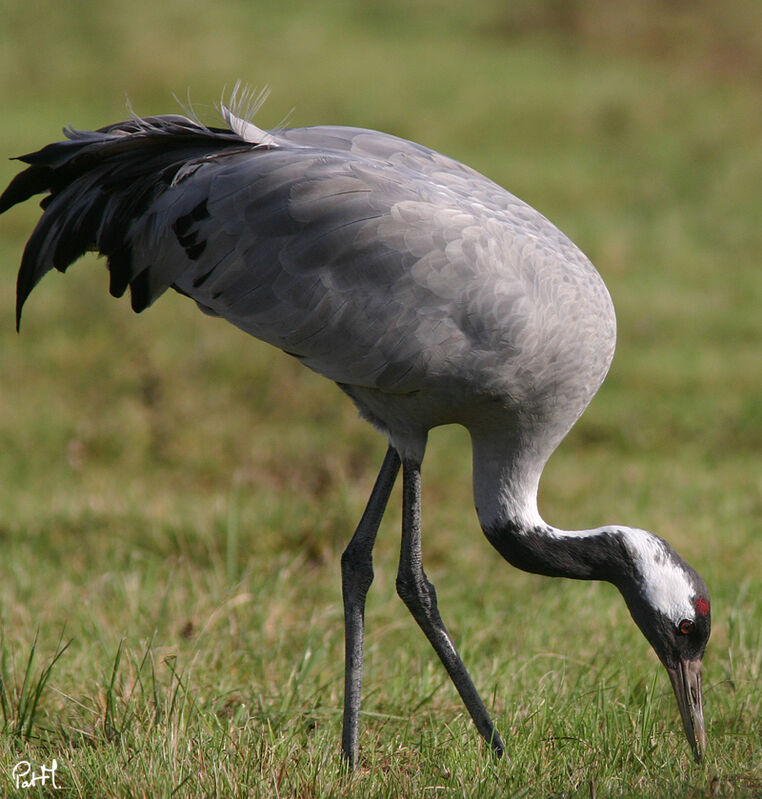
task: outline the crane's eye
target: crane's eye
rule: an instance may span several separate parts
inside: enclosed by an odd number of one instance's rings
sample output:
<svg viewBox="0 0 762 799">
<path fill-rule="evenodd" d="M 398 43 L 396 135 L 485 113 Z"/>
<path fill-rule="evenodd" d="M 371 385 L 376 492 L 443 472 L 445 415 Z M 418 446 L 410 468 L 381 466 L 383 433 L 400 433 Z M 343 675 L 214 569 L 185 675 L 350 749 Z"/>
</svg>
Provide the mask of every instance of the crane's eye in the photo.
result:
<svg viewBox="0 0 762 799">
<path fill-rule="evenodd" d="M 695 626 L 694 622 L 688 619 L 684 619 L 679 623 L 678 628 L 680 633 L 684 635 L 689 635 L 694 632 Z"/>
</svg>

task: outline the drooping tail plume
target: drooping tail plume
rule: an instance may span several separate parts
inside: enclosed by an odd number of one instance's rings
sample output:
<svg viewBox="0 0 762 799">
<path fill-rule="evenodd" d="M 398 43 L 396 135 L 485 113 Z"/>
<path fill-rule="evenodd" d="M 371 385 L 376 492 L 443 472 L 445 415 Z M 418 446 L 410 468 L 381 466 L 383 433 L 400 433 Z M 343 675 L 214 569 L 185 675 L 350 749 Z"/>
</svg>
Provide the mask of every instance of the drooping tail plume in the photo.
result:
<svg viewBox="0 0 762 799">
<path fill-rule="evenodd" d="M 86 251 L 95 251 L 108 258 L 111 295 L 120 296 L 130 287 L 132 307 L 139 311 L 148 306 L 158 294 L 148 286 L 146 264 L 134 264 L 131 257 L 129 232 L 132 222 L 146 211 L 150 203 L 198 162 L 223 153 L 273 145 L 272 137 L 224 108 L 225 117 L 232 129 L 207 127 L 187 117 L 172 115 L 130 119 L 92 132 L 65 128 L 66 140 L 47 145 L 39 151 L 18 157 L 29 166 L 14 178 L 0 198 L 0 213 L 36 194 L 47 194 L 40 203 L 44 211 L 25 248 L 17 282 L 16 326 L 18 330 L 24 301 L 42 277 L 53 268 L 63 272 Z"/>
</svg>

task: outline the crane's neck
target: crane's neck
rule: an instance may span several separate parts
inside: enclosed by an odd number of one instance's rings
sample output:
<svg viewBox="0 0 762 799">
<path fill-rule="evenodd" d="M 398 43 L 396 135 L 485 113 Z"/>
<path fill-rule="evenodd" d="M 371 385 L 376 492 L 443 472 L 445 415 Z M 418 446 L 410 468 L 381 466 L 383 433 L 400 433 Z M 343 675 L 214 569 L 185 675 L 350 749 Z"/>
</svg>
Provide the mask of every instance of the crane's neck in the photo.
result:
<svg viewBox="0 0 762 799">
<path fill-rule="evenodd" d="M 501 442 L 487 436 L 478 438 L 472 433 L 474 448 L 474 491 L 477 510 L 483 530 L 494 547 L 513 565 L 525 571 L 549 576 L 606 581 L 614 584 L 622 594 L 634 619 L 664 661 L 664 630 L 672 631 L 685 619 L 691 620 L 708 614 L 708 592 L 704 581 L 663 539 L 644 530 L 618 525 L 575 531 L 561 530 L 545 523 L 539 515 L 536 502 L 539 479 L 546 459 L 542 452 L 551 452 L 555 442 L 546 443 L 544 451 L 536 448 L 537 440 L 529 436 L 532 446 L 527 446 L 517 437 Z"/>
<path fill-rule="evenodd" d="M 481 525 L 487 537 L 500 554 L 513 565 L 525 571 L 549 576 L 610 581 L 621 588 L 635 576 L 633 572 L 637 567 L 629 541 L 631 530 L 625 527 L 611 526 L 586 530 L 568 531 L 551 526 L 542 519 L 537 508 L 537 488 L 546 458 L 535 448 L 521 445 L 521 441 L 500 442 L 488 439 L 474 440 L 474 490 L 475 502 Z"/>
<path fill-rule="evenodd" d="M 514 566 L 528 572 L 548 576 L 587 580 L 601 580 L 613 583 L 623 591 L 635 577 L 632 559 L 626 544 L 626 530 L 618 527 L 602 527 L 597 529 L 573 531 L 561 530 L 548 525 L 526 527 L 516 520 L 507 520 L 502 523 L 482 526 L 486 536 L 502 556 Z"/>
</svg>

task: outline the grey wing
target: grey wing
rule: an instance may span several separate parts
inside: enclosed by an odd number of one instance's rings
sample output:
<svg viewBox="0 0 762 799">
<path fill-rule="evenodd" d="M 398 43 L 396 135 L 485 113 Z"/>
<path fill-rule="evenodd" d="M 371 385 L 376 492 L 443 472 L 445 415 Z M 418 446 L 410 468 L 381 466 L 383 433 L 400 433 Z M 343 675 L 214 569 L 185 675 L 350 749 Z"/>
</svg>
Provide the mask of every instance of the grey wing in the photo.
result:
<svg viewBox="0 0 762 799">
<path fill-rule="evenodd" d="M 434 186 L 419 173 L 365 156 L 298 147 L 239 153 L 198 165 L 157 199 L 131 232 L 133 257 L 160 265 L 148 271 L 160 286 L 168 269 L 174 275 L 173 286 L 194 299 L 205 311 L 223 317 L 249 333 L 300 358 L 308 366 L 338 382 L 397 391 L 412 391 L 434 373 L 445 373 L 453 358 L 465 353 L 469 344 L 453 308 L 461 299 L 453 294 L 453 286 L 466 284 L 468 266 L 461 247 L 469 228 L 475 230 L 475 216 L 460 207 L 459 197 L 445 187 Z"/>
<path fill-rule="evenodd" d="M 34 194 L 47 192 L 43 213 L 24 250 L 17 286 L 17 324 L 26 297 L 49 269 L 65 270 L 84 250 L 93 249 L 108 257 L 112 295 L 121 296 L 129 286 L 134 310 L 141 311 L 171 286 L 195 299 L 202 308 L 301 358 L 308 366 L 340 383 L 406 393 L 441 379 L 520 398 L 556 390 L 560 372 L 570 385 L 585 369 L 595 374 L 581 382 L 583 392 L 604 374 L 614 345 L 613 314 L 605 288 L 591 264 L 569 240 L 536 211 L 468 167 L 419 145 L 373 131 L 333 127 L 303 128 L 269 134 L 233 117 L 234 130 L 207 128 L 185 118 L 168 116 L 123 122 L 95 132 L 67 132 L 68 139 L 21 158 L 30 166 L 15 178 L 0 198 L 0 213 Z"/>
</svg>

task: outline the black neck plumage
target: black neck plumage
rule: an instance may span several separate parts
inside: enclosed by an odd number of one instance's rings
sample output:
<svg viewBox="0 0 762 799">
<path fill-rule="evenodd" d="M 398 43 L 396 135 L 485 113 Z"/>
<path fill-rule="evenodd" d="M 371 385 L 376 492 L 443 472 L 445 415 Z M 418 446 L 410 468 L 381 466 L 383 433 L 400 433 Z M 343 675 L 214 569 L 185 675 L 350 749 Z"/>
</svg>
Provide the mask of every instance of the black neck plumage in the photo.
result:
<svg viewBox="0 0 762 799">
<path fill-rule="evenodd" d="M 589 580 L 603 580 L 619 585 L 632 575 L 632 564 L 621 532 L 614 528 L 577 532 L 567 532 L 547 526 L 526 526 L 516 521 L 510 520 L 484 530 L 487 538 L 502 556 L 514 566 L 525 571 L 547 576 Z"/>
</svg>

